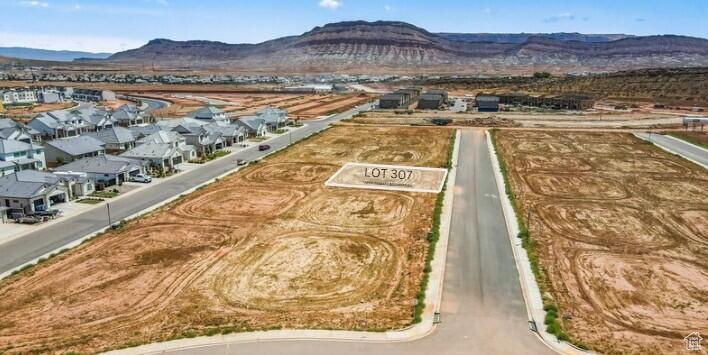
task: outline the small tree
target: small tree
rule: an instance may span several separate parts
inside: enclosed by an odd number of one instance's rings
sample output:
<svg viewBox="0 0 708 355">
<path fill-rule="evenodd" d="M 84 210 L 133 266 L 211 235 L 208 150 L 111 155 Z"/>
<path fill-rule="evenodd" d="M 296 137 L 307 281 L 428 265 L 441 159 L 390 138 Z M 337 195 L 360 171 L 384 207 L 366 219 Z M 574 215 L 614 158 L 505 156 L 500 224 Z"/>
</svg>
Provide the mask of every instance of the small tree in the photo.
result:
<svg viewBox="0 0 708 355">
<path fill-rule="evenodd" d="M 547 72 L 535 72 L 533 75 L 534 78 L 549 78 L 551 77 L 551 73 Z"/>
</svg>

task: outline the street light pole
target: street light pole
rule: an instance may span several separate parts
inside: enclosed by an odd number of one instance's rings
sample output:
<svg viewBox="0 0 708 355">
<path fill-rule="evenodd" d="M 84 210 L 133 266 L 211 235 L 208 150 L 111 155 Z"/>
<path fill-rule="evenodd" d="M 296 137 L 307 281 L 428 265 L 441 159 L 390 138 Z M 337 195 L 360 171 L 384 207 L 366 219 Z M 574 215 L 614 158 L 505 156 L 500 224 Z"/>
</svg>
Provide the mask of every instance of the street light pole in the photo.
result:
<svg viewBox="0 0 708 355">
<path fill-rule="evenodd" d="M 110 211 L 110 205 L 111 204 L 107 203 L 107 207 L 108 223 L 109 228 L 113 227 L 112 226 L 111 216 Z"/>
</svg>

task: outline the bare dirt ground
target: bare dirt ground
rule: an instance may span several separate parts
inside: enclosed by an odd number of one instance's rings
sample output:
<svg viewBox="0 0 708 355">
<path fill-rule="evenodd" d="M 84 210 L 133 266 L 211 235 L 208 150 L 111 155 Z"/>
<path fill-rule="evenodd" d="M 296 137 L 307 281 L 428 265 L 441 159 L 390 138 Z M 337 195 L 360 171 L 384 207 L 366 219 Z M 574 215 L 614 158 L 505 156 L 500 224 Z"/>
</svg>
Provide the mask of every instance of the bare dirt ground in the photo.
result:
<svg viewBox="0 0 708 355">
<path fill-rule="evenodd" d="M 683 117 L 677 115 L 634 112 L 612 112 L 590 111 L 583 112 L 575 111 L 515 112 L 477 113 L 479 112 L 454 113 L 447 111 L 416 111 L 412 113 L 397 112 L 389 110 L 382 110 L 365 113 L 350 120 L 355 123 L 376 124 L 411 124 L 420 125 L 431 124 L 430 119 L 439 117 L 453 119 L 453 125 L 466 126 L 495 126 L 502 127 L 517 126 L 532 128 L 619 128 L 674 127 L 680 126 Z"/>
<path fill-rule="evenodd" d="M 30 119 L 35 115 L 39 113 L 51 111 L 60 110 L 72 107 L 77 104 L 73 102 L 66 102 L 64 103 L 36 104 L 31 106 L 19 106 L 11 107 L 13 106 L 5 107 L 0 111 L 0 115 L 12 118 L 23 121 L 26 121 Z"/>
<path fill-rule="evenodd" d="M 635 354 L 683 353 L 685 349 L 683 338 L 692 332 L 708 330 L 708 172 L 700 167 L 643 142 L 628 134 L 576 132 L 504 130 L 497 133 L 502 153 L 509 167 L 509 178 L 527 224 L 545 277 L 542 281 L 559 308 L 559 318 L 563 327 L 571 337 L 602 353 Z"/>
<path fill-rule="evenodd" d="M 345 111 L 355 106 L 370 100 L 371 96 L 363 94 L 312 94 L 308 95 L 281 93 L 264 93 L 260 94 L 248 93 L 201 93 L 164 92 L 160 93 L 151 93 L 145 96 L 169 101 L 173 105 L 154 112 L 157 117 L 179 117 L 184 116 L 205 105 L 213 105 L 225 111 L 231 116 L 243 116 L 255 114 L 255 112 L 268 106 L 287 109 L 291 117 L 297 117 L 301 119 L 313 119 L 324 115 L 337 113 Z"/>
<path fill-rule="evenodd" d="M 196 192 L 161 209 L 0 283 L 0 352 L 42 353 L 89 352 L 195 335 L 279 328 L 313 328 L 379 330 L 405 327 L 411 323 L 413 303 L 421 279 L 436 194 L 328 188 L 323 183 L 345 162 L 396 163 L 418 166 L 442 167 L 446 162 L 451 131 L 439 129 L 351 127 L 335 127 Z"/>
</svg>

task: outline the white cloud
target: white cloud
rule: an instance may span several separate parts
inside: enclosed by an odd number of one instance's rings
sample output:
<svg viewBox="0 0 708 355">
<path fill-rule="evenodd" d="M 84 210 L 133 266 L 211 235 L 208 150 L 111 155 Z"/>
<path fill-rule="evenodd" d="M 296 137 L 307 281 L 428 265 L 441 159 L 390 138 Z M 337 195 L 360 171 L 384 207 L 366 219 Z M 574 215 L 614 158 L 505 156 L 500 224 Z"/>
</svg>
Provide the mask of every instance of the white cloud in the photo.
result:
<svg viewBox="0 0 708 355">
<path fill-rule="evenodd" d="M 81 10 L 81 6 L 79 4 L 75 4 L 73 8 L 75 10 Z"/>
<path fill-rule="evenodd" d="M 325 8 L 334 10 L 335 9 L 339 8 L 342 4 L 343 3 L 339 0 L 320 0 L 319 2 L 319 6 Z"/>
<path fill-rule="evenodd" d="M 115 52 L 140 47 L 148 41 L 143 40 L 114 37 L 107 37 L 83 35 L 53 34 L 44 33 L 40 34 L 11 32 L 4 32 L 0 31 L 0 46 L 7 47 L 22 47 L 37 48 L 55 50 L 69 50 L 93 52 Z"/>
<path fill-rule="evenodd" d="M 384 9 L 386 12 L 390 12 L 394 10 L 394 8 L 389 5 L 386 5 L 385 4 Z"/>
<path fill-rule="evenodd" d="M 567 12 L 556 15 L 547 17 L 543 21 L 547 23 L 552 23 L 556 22 L 565 21 L 565 20 L 570 21 L 575 20 L 575 16 L 571 13 Z"/>
<path fill-rule="evenodd" d="M 44 8 L 48 8 L 50 3 L 34 0 L 30 1 L 20 1 L 19 4 L 23 6 L 36 7 Z"/>
</svg>

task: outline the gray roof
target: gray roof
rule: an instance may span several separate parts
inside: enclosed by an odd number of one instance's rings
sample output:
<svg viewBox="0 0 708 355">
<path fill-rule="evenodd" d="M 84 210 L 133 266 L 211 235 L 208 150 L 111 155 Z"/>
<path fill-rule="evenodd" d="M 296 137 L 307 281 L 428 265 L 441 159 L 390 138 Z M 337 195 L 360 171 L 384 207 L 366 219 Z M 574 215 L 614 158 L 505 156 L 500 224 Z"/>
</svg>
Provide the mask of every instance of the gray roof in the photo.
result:
<svg viewBox="0 0 708 355">
<path fill-rule="evenodd" d="M 19 126 L 18 123 L 11 119 L 7 118 L 4 118 L 0 119 L 0 129 L 15 127 Z"/>
<path fill-rule="evenodd" d="M 100 174 L 115 174 L 129 172 L 138 169 L 145 164 L 144 162 L 137 160 L 119 156 L 107 155 L 102 155 L 94 157 L 84 158 L 61 166 L 56 169 L 57 171 L 76 172 L 82 172 Z"/>
<path fill-rule="evenodd" d="M 497 96 L 483 95 L 479 95 L 474 99 L 478 102 L 497 102 L 499 101 L 499 97 Z"/>
<path fill-rule="evenodd" d="M 245 116 L 234 122 L 240 125 L 251 131 L 256 131 L 260 126 L 265 124 L 265 120 L 256 116 Z"/>
<path fill-rule="evenodd" d="M 392 93 L 384 95 L 379 99 L 384 101 L 393 100 L 398 101 L 402 100 L 404 96 L 403 94 L 395 93 Z"/>
<path fill-rule="evenodd" d="M 205 106 L 189 114 L 189 116 L 198 119 L 213 119 L 217 115 L 223 114 L 225 112 L 224 111 L 213 106 Z"/>
<path fill-rule="evenodd" d="M 30 198 L 49 193 L 55 190 L 58 183 L 61 179 L 54 174 L 32 170 L 24 170 L 0 178 L 0 197 L 21 198 Z"/>
<path fill-rule="evenodd" d="M 14 168 L 16 165 L 12 162 L 0 161 L 0 170 L 3 170 L 12 167 L 14 170 Z"/>
<path fill-rule="evenodd" d="M 136 139 L 139 139 L 153 134 L 164 130 L 165 128 L 162 126 L 151 124 L 150 125 L 138 126 L 132 126 L 128 128 Z"/>
<path fill-rule="evenodd" d="M 21 152 L 38 149 L 43 149 L 43 147 L 37 145 L 31 144 L 16 140 L 10 139 L 0 139 L 0 154 L 11 154 L 17 152 Z"/>
<path fill-rule="evenodd" d="M 170 144 L 162 143 L 145 143 L 127 151 L 120 156 L 137 158 L 158 159 L 162 159 L 170 157 L 177 155 L 182 155 L 179 151 Z"/>
<path fill-rule="evenodd" d="M 120 127 L 112 127 L 93 133 L 87 134 L 87 135 L 95 138 L 107 144 L 121 144 L 130 143 L 136 141 L 131 131 L 126 128 Z"/>
<path fill-rule="evenodd" d="M 95 138 L 84 135 L 82 136 L 78 136 L 53 140 L 46 143 L 46 144 L 71 155 L 74 156 L 105 150 L 103 147 L 104 143 Z"/>
<path fill-rule="evenodd" d="M 184 138 L 178 133 L 173 131 L 159 131 L 144 137 L 138 140 L 138 142 L 143 143 L 177 143 Z"/>
</svg>

